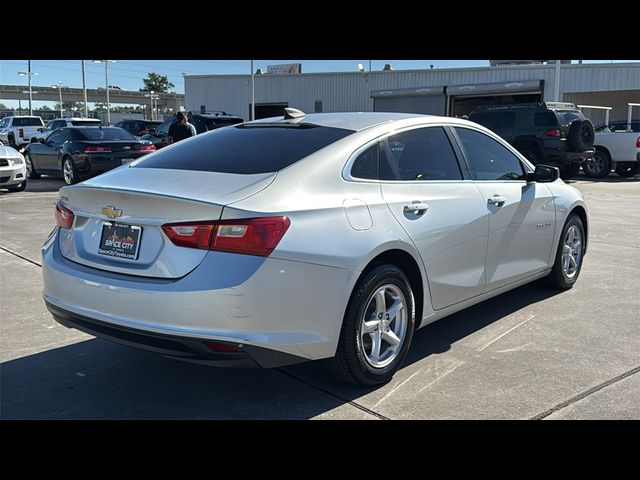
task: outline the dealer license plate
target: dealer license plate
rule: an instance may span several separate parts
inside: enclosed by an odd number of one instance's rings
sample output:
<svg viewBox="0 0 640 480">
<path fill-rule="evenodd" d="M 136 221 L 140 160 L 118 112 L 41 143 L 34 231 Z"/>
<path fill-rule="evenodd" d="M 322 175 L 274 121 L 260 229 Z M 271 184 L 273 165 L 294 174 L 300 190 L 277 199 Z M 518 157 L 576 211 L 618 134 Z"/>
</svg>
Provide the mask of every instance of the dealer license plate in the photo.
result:
<svg viewBox="0 0 640 480">
<path fill-rule="evenodd" d="M 139 245 L 142 231 L 142 227 L 113 222 L 104 222 L 103 225 L 101 238 L 98 252 L 103 255 L 134 260 L 138 258 Z"/>
</svg>

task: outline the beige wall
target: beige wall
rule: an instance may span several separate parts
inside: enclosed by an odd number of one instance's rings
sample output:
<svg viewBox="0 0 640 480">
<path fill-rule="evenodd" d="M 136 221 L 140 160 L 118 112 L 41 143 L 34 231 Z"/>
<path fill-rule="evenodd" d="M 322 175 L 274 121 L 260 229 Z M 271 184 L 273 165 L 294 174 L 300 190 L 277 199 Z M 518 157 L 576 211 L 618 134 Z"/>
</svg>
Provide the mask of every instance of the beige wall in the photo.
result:
<svg viewBox="0 0 640 480">
<path fill-rule="evenodd" d="M 563 101 L 570 102 L 580 105 L 606 106 L 613 107 L 610 114 L 610 120 L 626 120 L 627 116 L 627 103 L 640 103 L 640 90 L 626 90 L 625 91 L 597 92 L 565 93 Z M 583 113 L 596 125 L 604 123 L 605 113 L 603 110 L 589 109 L 583 109 Z M 640 108 L 634 106 L 633 113 L 633 118 L 640 118 Z"/>
</svg>

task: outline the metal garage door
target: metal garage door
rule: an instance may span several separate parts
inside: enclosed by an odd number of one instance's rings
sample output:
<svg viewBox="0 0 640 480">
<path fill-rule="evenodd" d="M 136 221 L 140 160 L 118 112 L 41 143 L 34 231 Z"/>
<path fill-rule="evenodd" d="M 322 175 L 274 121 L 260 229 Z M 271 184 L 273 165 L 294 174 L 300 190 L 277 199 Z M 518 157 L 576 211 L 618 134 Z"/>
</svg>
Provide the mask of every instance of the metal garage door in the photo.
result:
<svg viewBox="0 0 640 480">
<path fill-rule="evenodd" d="M 520 81 L 446 86 L 446 93 L 449 100 L 449 106 L 447 114 L 451 116 L 460 116 L 469 113 L 480 106 L 490 106 L 515 103 L 541 102 L 543 97 L 544 80 L 533 80 L 531 81 Z"/>
<path fill-rule="evenodd" d="M 446 97 L 444 94 L 444 87 L 440 86 L 436 87 L 426 87 L 405 89 L 383 90 L 372 91 L 371 96 L 374 100 L 374 111 L 381 112 L 400 112 L 439 115 L 444 115 L 446 107 Z"/>
</svg>

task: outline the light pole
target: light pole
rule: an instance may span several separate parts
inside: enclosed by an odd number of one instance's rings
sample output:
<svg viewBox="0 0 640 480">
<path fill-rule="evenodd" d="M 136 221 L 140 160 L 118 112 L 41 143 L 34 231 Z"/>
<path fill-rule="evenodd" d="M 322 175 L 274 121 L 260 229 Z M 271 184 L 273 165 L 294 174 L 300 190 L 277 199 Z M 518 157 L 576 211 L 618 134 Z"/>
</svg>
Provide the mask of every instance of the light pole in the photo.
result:
<svg viewBox="0 0 640 480">
<path fill-rule="evenodd" d="M 107 108 L 107 123 L 110 127 L 110 107 L 109 90 L 108 63 L 115 63 L 115 60 L 93 60 L 94 63 L 104 63 L 105 65 L 106 98 Z"/>
<path fill-rule="evenodd" d="M 59 81 L 57 85 L 53 85 L 50 87 L 55 88 L 57 88 L 59 92 L 59 98 L 60 114 L 60 118 L 64 117 L 63 109 L 62 96 L 62 90 L 63 84 L 62 86 L 63 81 Z"/>
<path fill-rule="evenodd" d="M 32 106 L 32 95 L 31 78 L 33 75 L 37 75 L 37 73 L 31 71 L 31 62 L 32 61 L 28 60 L 28 69 L 25 73 L 25 71 L 19 71 L 18 74 L 22 76 L 28 76 L 28 82 L 29 104 L 29 115 L 33 115 Z"/>
<path fill-rule="evenodd" d="M 157 100 L 159 99 L 159 95 L 154 92 L 155 91 L 150 91 L 150 93 L 146 94 L 145 93 L 145 97 L 149 97 L 150 99 L 151 115 L 151 120 L 156 120 L 157 118 Z M 156 101 L 155 106 L 156 104 L 156 114 L 154 119 L 154 100 Z"/>
<path fill-rule="evenodd" d="M 31 96 L 38 93 L 37 91 L 35 92 L 27 90 L 23 90 L 22 93 L 22 94 L 29 95 L 30 100 L 31 98 Z M 19 98 L 19 107 L 20 115 L 22 115 L 21 102 Z"/>
<path fill-rule="evenodd" d="M 255 81 L 254 62 L 255 61 L 251 60 L 251 117 L 251 121 L 255 120 Z"/>
<path fill-rule="evenodd" d="M 84 60 L 81 61 L 82 69 L 82 77 L 83 89 L 84 111 L 84 118 L 88 118 L 88 105 L 87 98 L 86 81 L 86 77 L 85 64 Z"/>
</svg>

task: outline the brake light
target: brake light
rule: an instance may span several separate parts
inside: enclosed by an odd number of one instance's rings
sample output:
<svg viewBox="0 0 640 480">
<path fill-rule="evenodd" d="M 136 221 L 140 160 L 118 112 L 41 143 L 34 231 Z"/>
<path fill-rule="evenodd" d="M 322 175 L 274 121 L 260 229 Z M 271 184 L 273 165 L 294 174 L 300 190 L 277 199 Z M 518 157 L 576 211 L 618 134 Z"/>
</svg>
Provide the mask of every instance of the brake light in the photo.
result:
<svg viewBox="0 0 640 480">
<path fill-rule="evenodd" d="M 283 237 L 290 225 L 290 220 L 286 217 L 264 217 L 258 218 L 235 220 L 228 220 L 216 222 L 191 222 L 168 224 L 162 226 L 163 231 L 172 242 L 179 246 L 259 256 L 266 256 L 270 255 Z"/>
<path fill-rule="evenodd" d="M 19 137 L 25 138 L 24 137 L 24 130 L 23 128 L 19 128 L 18 133 L 19 133 Z"/>
<path fill-rule="evenodd" d="M 111 147 L 95 146 L 89 146 L 85 148 L 84 152 L 87 153 L 108 153 L 112 152 Z"/>
<path fill-rule="evenodd" d="M 143 145 L 140 147 L 140 151 L 143 152 L 147 151 L 145 152 L 155 151 L 156 149 L 154 145 L 152 144 L 150 145 Z"/>
<path fill-rule="evenodd" d="M 636 141 L 636 148 L 640 148 L 640 137 L 638 137 Z"/>
<path fill-rule="evenodd" d="M 550 129 L 545 132 L 545 134 L 546 136 L 551 137 L 560 137 L 561 135 L 561 133 L 559 129 Z"/>
<path fill-rule="evenodd" d="M 205 222 L 188 222 L 184 223 L 166 224 L 162 226 L 162 229 L 170 240 L 176 245 L 190 248 L 205 249 L 209 249 L 213 232 L 215 228 L 215 223 Z"/>
<path fill-rule="evenodd" d="M 72 211 L 66 207 L 65 207 L 59 200 L 55 202 L 55 210 L 56 222 L 58 226 L 65 229 L 69 229 L 72 227 L 74 219 L 74 215 Z"/>
</svg>

